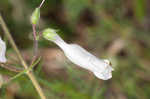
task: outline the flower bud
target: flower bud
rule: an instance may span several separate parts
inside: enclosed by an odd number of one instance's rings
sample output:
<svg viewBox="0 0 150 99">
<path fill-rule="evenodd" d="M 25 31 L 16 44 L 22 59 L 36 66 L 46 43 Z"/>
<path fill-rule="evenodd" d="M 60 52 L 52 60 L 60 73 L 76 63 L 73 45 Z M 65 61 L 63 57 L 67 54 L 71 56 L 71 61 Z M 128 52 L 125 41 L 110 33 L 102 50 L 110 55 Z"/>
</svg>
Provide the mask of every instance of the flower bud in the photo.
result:
<svg viewBox="0 0 150 99">
<path fill-rule="evenodd" d="M 35 25 L 37 24 L 40 18 L 40 8 L 36 8 L 32 14 L 31 19 L 31 23 Z"/>
</svg>

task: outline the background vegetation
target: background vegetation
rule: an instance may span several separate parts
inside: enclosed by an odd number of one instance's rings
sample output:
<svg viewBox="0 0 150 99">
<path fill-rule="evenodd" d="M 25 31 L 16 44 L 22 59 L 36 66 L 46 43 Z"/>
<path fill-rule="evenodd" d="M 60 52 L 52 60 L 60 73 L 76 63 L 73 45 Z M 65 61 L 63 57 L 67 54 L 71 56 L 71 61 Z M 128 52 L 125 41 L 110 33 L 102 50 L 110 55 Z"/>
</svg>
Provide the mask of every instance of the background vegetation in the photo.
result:
<svg viewBox="0 0 150 99">
<path fill-rule="evenodd" d="M 56 45 L 51 42 L 41 39 L 39 42 L 40 48 L 39 53 L 42 57 L 42 61 L 34 68 L 34 72 L 38 81 L 42 87 L 47 98 L 48 99 L 150 99 L 150 27 L 150 11 L 149 0 L 46 0 L 41 10 L 41 18 L 40 22 L 39 31 L 47 27 L 55 28 L 60 30 L 60 34 L 63 39 L 69 43 L 77 43 L 81 45 L 89 51 L 95 55 L 101 58 L 108 58 L 111 60 L 114 70 L 112 79 L 105 81 L 98 79 L 90 72 L 80 68 L 75 65 L 71 63 L 67 60 L 62 52 Z M 32 37 L 32 28 L 29 20 L 32 12 L 36 7 L 40 4 L 41 0 L 0 0 L 0 11 L 6 22 L 15 40 L 25 59 L 30 62 L 32 55 L 33 42 Z M 39 99 L 39 97 L 33 86 L 31 82 L 26 75 L 22 75 L 24 76 L 19 77 L 8 85 L 0 88 L 0 99 Z M 7 45 L 7 53 L 8 63 L 12 64 L 16 68 L 22 68 L 19 63 L 15 54 L 8 42 Z M 0 74 L 4 80 L 6 80 L 11 77 L 15 76 L 17 73 L 8 70 L 0 67 Z M 0 27 L 0 35 L 5 39 L 2 29 Z"/>
</svg>

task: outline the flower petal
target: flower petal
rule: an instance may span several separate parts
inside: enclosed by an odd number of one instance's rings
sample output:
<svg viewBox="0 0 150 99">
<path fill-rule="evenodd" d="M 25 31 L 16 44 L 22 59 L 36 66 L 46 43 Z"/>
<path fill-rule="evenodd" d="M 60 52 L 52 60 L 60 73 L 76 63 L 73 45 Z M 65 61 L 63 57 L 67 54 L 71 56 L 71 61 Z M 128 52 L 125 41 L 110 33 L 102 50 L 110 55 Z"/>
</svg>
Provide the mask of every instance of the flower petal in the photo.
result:
<svg viewBox="0 0 150 99">
<path fill-rule="evenodd" d="M 1 38 L 0 36 L 0 62 L 5 63 L 7 60 L 5 56 L 6 48 L 6 44 L 5 43 Z"/>
</svg>

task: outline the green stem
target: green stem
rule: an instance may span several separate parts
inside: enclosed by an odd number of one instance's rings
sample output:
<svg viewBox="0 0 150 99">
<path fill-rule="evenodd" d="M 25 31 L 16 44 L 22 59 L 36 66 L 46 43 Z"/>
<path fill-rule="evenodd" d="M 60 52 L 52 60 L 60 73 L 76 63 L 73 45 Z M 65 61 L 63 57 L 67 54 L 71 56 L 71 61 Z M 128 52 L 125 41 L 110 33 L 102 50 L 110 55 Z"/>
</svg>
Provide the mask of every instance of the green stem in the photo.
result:
<svg viewBox="0 0 150 99">
<path fill-rule="evenodd" d="M 0 23 L 5 34 L 9 41 L 16 53 L 21 63 L 24 67 L 26 69 L 28 69 L 28 65 L 27 64 L 23 58 L 21 54 L 14 41 L 9 31 L 9 30 L 6 25 L 0 13 Z M 35 88 L 39 94 L 41 98 L 42 99 L 46 99 L 46 98 L 39 84 L 35 78 L 32 72 L 27 72 L 28 77 L 29 77 L 33 84 Z"/>
<path fill-rule="evenodd" d="M 15 79 L 26 73 L 31 71 L 32 70 L 34 66 L 38 64 L 41 58 L 37 58 L 39 59 L 37 60 L 30 66 L 29 67 L 29 68 L 22 71 L 10 79 L 8 82 L 4 83 L 5 85 Z"/>
</svg>

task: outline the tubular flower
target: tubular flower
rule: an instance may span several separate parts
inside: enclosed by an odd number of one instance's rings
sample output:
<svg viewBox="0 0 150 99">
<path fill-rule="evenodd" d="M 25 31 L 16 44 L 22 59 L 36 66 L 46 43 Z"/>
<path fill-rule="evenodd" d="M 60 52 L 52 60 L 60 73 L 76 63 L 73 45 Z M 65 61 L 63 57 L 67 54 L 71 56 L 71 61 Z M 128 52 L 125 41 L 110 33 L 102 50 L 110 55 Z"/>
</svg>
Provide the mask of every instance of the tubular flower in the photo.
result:
<svg viewBox="0 0 150 99">
<path fill-rule="evenodd" d="M 0 36 L 0 61 L 1 63 L 5 63 L 7 61 L 5 56 L 6 48 L 6 44 L 5 43 L 1 38 Z"/>
<path fill-rule="evenodd" d="M 111 78 L 112 78 L 112 74 L 113 68 L 112 68 L 109 60 L 103 60 L 98 58 L 90 53 L 80 46 L 76 44 L 68 44 L 56 33 L 57 31 L 53 29 L 49 28 L 43 31 L 43 36 L 44 38 L 53 42 L 57 44 L 64 52 L 64 53 L 69 60 L 75 64 L 92 72 L 93 72 L 94 75 L 100 79 L 107 80 Z"/>
</svg>

